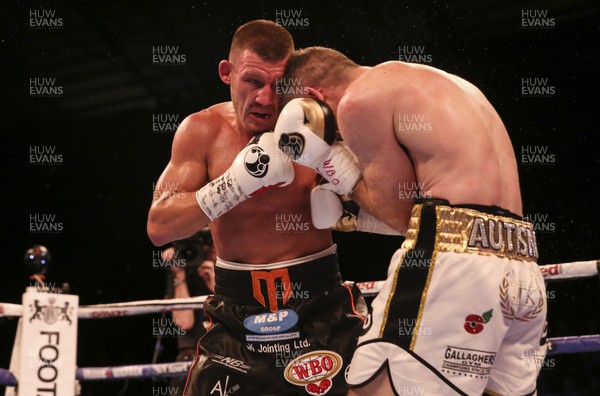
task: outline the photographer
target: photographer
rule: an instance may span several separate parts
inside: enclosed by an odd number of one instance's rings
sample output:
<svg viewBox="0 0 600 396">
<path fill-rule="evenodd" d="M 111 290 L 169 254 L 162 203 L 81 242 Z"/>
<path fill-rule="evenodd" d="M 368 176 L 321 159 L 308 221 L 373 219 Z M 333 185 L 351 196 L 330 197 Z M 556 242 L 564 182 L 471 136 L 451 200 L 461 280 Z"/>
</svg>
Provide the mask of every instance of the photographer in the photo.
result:
<svg viewBox="0 0 600 396">
<path fill-rule="evenodd" d="M 168 260 L 178 265 L 172 265 L 168 275 L 167 292 L 167 298 L 186 298 L 205 295 L 214 293 L 215 277 L 214 273 L 215 251 L 209 228 L 206 228 L 187 239 L 174 242 L 172 246 L 162 252 L 163 260 Z M 198 338 L 203 334 L 202 328 L 203 324 L 202 310 L 185 309 L 172 311 L 172 316 L 177 326 L 186 330 L 185 334 L 177 337 L 178 354 L 175 361 L 192 361 L 195 355 Z M 177 394 L 182 394 L 184 388 L 186 376 L 172 378 L 170 386 L 177 387 Z"/>
</svg>

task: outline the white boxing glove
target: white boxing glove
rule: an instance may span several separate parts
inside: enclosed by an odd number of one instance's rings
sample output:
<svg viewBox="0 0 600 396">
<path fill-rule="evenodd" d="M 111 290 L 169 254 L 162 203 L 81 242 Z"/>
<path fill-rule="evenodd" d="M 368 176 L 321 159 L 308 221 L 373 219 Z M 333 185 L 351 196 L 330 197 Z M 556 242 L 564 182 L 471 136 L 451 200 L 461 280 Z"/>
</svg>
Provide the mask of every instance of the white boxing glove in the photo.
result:
<svg viewBox="0 0 600 396">
<path fill-rule="evenodd" d="M 359 207 L 356 203 L 346 196 L 339 196 L 328 189 L 321 185 L 314 188 L 311 192 L 311 214 L 313 225 L 318 229 L 329 229 L 346 232 L 359 231 L 387 235 L 403 235 L 403 234 L 379 220 L 370 215 Z"/>
<path fill-rule="evenodd" d="M 294 179 L 293 165 L 277 147 L 273 132 L 266 132 L 252 138 L 248 144 L 237 155 L 229 169 L 196 192 L 196 200 L 203 211 L 212 221 L 248 198 L 271 187 L 281 187 L 289 185 Z"/>
<path fill-rule="evenodd" d="M 295 162 L 299 164 L 314 169 L 325 179 L 330 183 L 329 189 L 339 194 L 350 194 L 361 177 L 361 171 L 356 157 L 341 143 L 336 141 L 336 132 L 335 121 L 332 111 L 326 103 L 312 98 L 296 98 L 289 102 L 282 110 L 278 118 L 275 130 L 275 140 L 279 143 L 279 148 Z"/>
</svg>

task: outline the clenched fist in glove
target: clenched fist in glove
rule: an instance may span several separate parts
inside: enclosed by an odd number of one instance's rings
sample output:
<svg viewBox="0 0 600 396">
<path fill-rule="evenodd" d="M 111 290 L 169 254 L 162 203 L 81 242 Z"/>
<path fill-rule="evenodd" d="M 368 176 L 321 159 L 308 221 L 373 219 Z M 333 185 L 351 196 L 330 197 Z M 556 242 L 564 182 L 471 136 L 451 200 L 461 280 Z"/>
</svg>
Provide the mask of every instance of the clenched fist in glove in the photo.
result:
<svg viewBox="0 0 600 396">
<path fill-rule="evenodd" d="M 266 132 L 252 138 L 248 144 L 240 151 L 227 171 L 217 178 L 207 184 L 196 193 L 196 200 L 204 212 L 212 221 L 248 198 L 270 187 L 281 187 L 289 185 L 294 180 L 294 171 L 292 163 L 286 160 L 284 154 L 278 149 L 273 132 Z"/>
<path fill-rule="evenodd" d="M 323 187 L 340 194 L 350 194 L 361 177 L 361 172 L 355 156 L 340 142 L 335 141 L 336 131 L 334 115 L 326 103 L 310 98 L 297 98 L 289 102 L 281 111 L 275 129 L 275 139 L 278 143 L 280 149 L 296 163 L 316 170 L 329 183 Z"/>
</svg>

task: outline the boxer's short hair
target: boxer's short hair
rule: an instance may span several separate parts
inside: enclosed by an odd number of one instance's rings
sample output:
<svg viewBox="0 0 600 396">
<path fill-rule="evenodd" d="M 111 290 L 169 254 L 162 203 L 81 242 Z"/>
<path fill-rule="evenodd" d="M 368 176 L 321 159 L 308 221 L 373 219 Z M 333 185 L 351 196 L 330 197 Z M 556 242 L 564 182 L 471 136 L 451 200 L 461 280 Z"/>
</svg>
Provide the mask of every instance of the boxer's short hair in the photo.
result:
<svg viewBox="0 0 600 396">
<path fill-rule="evenodd" d="M 286 65 L 284 76 L 289 80 L 297 78 L 302 78 L 302 85 L 315 87 L 320 86 L 332 86 L 343 81 L 347 71 L 351 68 L 356 68 L 360 66 L 340 52 L 330 48 L 314 46 L 296 51 L 291 54 Z"/>
<path fill-rule="evenodd" d="M 294 49 L 294 44 L 292 36 L 286 29 L 272 21 L 264 20 L 254 20 L 239 27 L 236 31 L 233 37 L 229 55 L 230 61 L 240 52 L 247 49 L 252 51 L 266 61 L 273 62 L 280 61 L 286 58 Z"/>
</svg>

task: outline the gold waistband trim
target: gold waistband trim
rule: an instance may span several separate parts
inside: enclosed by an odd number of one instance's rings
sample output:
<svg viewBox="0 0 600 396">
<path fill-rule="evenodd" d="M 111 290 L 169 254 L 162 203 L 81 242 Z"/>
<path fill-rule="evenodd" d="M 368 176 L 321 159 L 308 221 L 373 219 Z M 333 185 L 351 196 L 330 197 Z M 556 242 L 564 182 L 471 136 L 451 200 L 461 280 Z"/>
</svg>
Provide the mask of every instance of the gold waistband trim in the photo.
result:
<svg viewBox="0 0 600 396">
<path fill-rule="evenodd" d="M 538 253 L 535 232 L 531 223 L 514 219 L 509 217 L 497 216 L 471 209 L 436 205 L 435 251 L 440 252 L 469 253 L 489 254 L 518 260 L 537 261 Z M 424 204 L 418 204 L 413 207 L 406 237 L 402 247 L 406 249 L 414 249 L 419 232 L 434 232 L 427 230 L 420 230 L 421 212 Z"/>
</svg>

